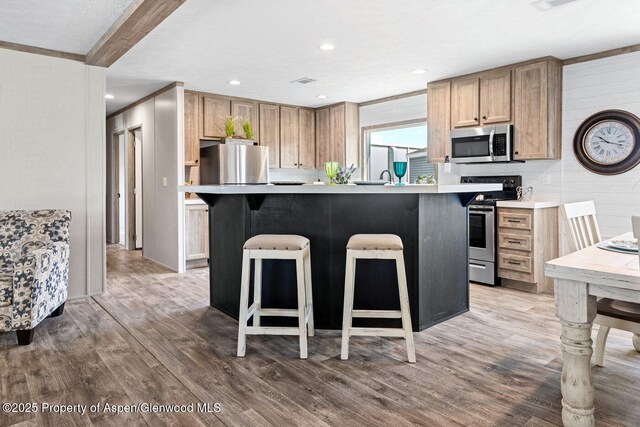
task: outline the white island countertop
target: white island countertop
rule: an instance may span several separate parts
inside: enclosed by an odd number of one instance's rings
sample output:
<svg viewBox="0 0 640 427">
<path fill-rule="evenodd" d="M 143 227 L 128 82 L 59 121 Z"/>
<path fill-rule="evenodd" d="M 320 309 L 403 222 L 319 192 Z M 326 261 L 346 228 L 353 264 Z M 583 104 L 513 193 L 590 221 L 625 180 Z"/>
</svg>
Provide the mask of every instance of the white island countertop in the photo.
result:
<svg viewBox="0 0 640 427">
<path fill-rule="evenodd" d="M 178 186 L 178 191 L 209 194 L 324 194 L 440 194 L 463 193 L 472 193 L 496 191 L 502 191 L 502 184 L 463 184 L 441 185 L 427 185 L 409 184 L 401 186 L 393 185 L 357 185 L 353 184 L 341 185 L 308 184 L 302 185 L 279 185 L 267 184 L 265 185 L 210 185 L 188 186 Z"/>
</svg>

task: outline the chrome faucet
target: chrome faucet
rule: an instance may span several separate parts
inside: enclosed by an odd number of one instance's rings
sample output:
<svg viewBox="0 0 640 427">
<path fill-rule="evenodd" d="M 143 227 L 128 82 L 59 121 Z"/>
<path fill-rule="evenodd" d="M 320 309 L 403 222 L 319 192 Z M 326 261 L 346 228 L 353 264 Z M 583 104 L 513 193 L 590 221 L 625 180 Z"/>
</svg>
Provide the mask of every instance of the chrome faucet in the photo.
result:
<svg viewBox="0 0 640 427">
<path fill-rule="evenodd" d="M 392 176 L 389 170 L 383 170 L 380 175 L 379 178 L 381 181 L 383 178 L 385 173 L 387 173 L 389 176 L 389 184 L 391 184 L 393 183 L 392 178 Z"/>
</svg>

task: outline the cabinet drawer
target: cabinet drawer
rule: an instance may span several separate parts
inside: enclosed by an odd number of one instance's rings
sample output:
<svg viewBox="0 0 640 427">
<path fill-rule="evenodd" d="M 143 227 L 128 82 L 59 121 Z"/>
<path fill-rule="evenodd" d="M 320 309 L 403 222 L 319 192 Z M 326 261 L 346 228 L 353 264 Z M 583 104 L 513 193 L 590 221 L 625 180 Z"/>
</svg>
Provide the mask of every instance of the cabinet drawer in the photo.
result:
<svg viewBox="0 0 640 427">
<path fill-rule="evenodd" d="M 528 251 L 530 252 L 532 249 L 531 236 L 527 234 L 513 234 L 509 233 L 499 232 L 498 239 L 499 237 L 499 247 L 501 248 Z"/>
<path fill-rule="evenodd" d="M 499 269 L 510 270 L 515 271 L 523 273 L 532 273 L 532 258 L 528 256 L 515 255 L 511 254 L 499 253 Z"/>
<path fill-rule="evenodd" d="M 499 227 L 512 228 L 516 229 L 531 230 L 532 228 L 532 213 L 526 213 L 503 212 L 499 211 L 498 218 L 498 223 Z"/>
</svg>

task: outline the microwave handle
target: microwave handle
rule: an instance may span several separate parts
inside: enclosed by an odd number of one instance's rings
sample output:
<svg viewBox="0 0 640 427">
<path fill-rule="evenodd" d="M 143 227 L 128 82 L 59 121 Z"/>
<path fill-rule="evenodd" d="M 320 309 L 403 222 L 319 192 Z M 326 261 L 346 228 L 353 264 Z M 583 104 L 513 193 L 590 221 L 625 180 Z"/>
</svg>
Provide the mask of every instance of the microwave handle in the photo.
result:
<svg viewBox="0 0 640 427">
<path fill-rule="evenodd" d="M 495 128 L 492 128 L 490 133 L 489 140 L 489 155 L 491 156 L 491 160 L 494 161 L 495 159 L 494 154 L 493 143 L 495 131 Z"/>
</svg>

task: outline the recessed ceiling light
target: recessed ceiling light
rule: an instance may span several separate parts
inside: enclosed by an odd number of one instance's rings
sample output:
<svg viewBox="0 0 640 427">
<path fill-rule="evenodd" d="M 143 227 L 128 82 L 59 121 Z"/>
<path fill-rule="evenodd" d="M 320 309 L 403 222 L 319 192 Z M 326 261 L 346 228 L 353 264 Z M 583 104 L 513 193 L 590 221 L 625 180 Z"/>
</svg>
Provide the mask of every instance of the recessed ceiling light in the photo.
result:
<svg viewBox="0 0 640 427">
<path fill-rule="evenodd" d="M 327 95 L 317 95 L 316 98 L 321 99 L 326 99 L 327 97 Z"/>
<path fill-rule="evenodd" d="M 240 81 L 236 80 L 230 80 L 228 83 L 231 85 L 239 85 L 240 83 Z"/>
<path fill-rule="evenodd" d="M 538 0 L 530 3 L 531 6 L 541 11 L 547 11 L 555 7 L 560 6 L 564 4 L 572 2 L 577 0 Z"/>
<path fill-rule="evenodd" d="M 114 99 L 114 95 L 110 94 L 105 94 L 105 98 L 108 99 Z"/>
<path fill-rule="evenodd" d="M 318 47 L 322 50 L 328 51 L 336 49 L 335 48 L 335 46 L 331 44 L 323 44 Z"/>
<path fill-rule="evenodd" d="M 424 74 L 426 71 L 423 69 L 416 69 L 411 72 L 414 74 Z"/>
</svg>

